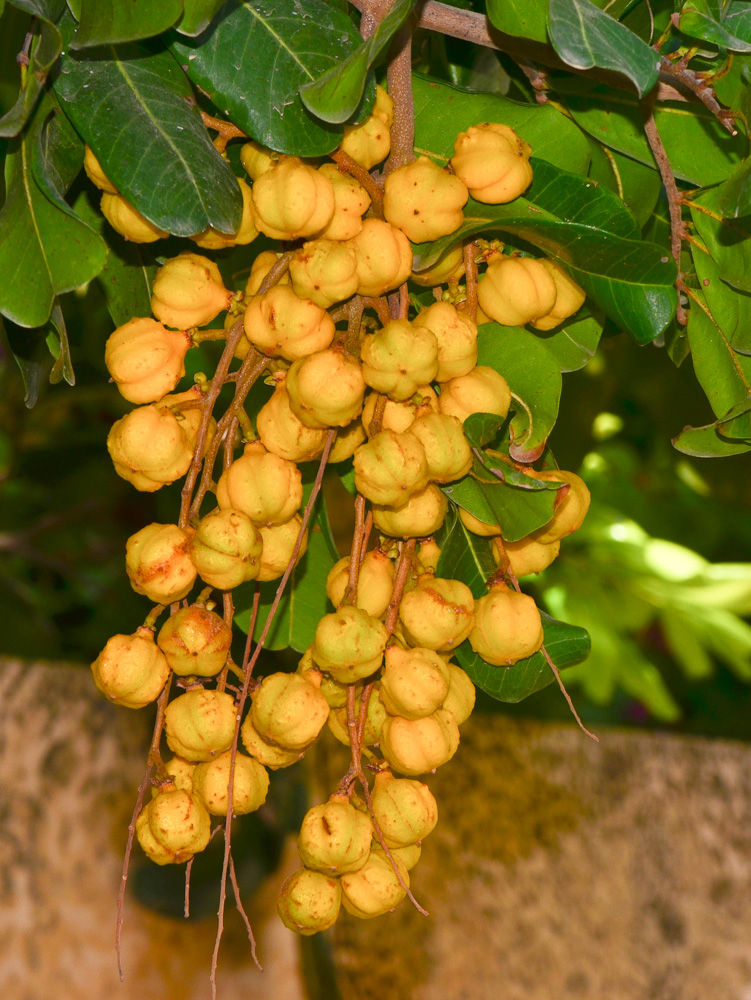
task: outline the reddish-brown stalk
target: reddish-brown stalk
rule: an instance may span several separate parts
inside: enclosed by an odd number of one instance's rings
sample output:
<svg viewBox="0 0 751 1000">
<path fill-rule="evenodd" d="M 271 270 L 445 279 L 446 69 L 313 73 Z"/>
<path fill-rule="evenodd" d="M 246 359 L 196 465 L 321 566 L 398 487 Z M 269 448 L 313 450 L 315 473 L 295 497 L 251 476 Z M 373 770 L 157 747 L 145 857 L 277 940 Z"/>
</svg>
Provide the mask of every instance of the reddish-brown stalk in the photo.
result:
<svg viewBox="0 0 751 1000">
<path fill-rule="evenodd" d="M 466 296 L 464 308 L 469 317 L 473 322 L 477 322 L 478 299 L 477 294 L 477 281 L 478 271 L 476 259 L 476 245 L 472 242 L 465 244 L 463 250 L 466 285 Z"/>
<path fill-rule="evenodd" d="M 383 190 L 378 183 L 364 167 L 341 150 L 337 150 L 329 155 L 336 163 L 340 171 L 348 173 L 365 189 L 371 199 L 370 216 L 383 220 Z"/>
</svg>

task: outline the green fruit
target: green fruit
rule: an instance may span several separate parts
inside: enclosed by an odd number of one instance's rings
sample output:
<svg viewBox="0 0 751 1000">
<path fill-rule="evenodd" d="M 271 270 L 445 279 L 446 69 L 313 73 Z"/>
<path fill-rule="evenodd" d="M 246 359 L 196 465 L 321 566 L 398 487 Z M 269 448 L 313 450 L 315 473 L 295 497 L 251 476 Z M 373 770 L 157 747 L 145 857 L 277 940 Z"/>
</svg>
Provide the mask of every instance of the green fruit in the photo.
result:
<svg viewBox="0 0 751 1000">
<path fill-rule="evenodd" d="M 381 915 L 393 909 L 406 896 L 406 890 L 409 886 L 409 874 L 400 861 L 395 859 L 398 875 L 386 854 L 371 852 L 366 864 L 356 872 L 348 873 L 341 877 L 342 904 L 349 913 L 363 919 L 370 919 Z"/>
<path fill-rule="evenodd" d="M 286 927 L 302 935 L 307 936 L 327 929 L 335 923 L 339 912 L 342 894 L 339 880 L 306 868 L 301 868 L 288 877 L 282 885 L 278 901 L 278 913 Z"/>
<path fill-rule="evenodd" d="M 407 778 L 396 778 L 387 771 L 381 771 L 376 776 L 372 797 L 373 813 L 388 847 L 400 848 L 415 844 L 423 840 L 434 828 L 437 822 L 438 813 L 436 800 L 427 786 L 421 782 Z"/>
<path fill-rule="evenodd" d="M 359 869 L 365 864 L 368 858 L 373 831 L 372 824 L 368 816 L 353 807 L 346 796 L 333 795 L 328 802 L 314 807 L 307 812 L 303 821 L 298 839 L 298 850 L 301 860 L 306 867 L 330 874 L 341 874 Z"/>
</svg>

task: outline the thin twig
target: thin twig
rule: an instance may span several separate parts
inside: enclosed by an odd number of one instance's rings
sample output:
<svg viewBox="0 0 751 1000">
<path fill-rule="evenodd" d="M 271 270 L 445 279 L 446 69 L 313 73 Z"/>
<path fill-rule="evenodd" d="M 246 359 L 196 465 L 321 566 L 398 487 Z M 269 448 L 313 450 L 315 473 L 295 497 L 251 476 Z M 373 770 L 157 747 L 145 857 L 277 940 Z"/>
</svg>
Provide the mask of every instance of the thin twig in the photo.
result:
<svg viewBox="0 0 751 1000">
<path fill-rule="evenodd" d="M 466 296 L 464 308 L 467 314 L 472 321 L 476 323 L 477 321 L 478 300 L 477 293 L 477 281 L 478 271 L 476 259 L 476 248 L 474 243 L 470 242 L 464 245 L 463 251 L 466 282 Z"/>
<path fill-rule="evenodd" d="M 371 200 L 371 216 L 376 218 L 383 219 L 383 190 L 378 183 L 364 167 L 341 150 L 337 150 L 331 154 L 331 158 L 336 162 L 340 171 L 348 173 L 366 190 Z"/>
<path fill-rule="evenodd" d="M 552 660 L 544 644 L 539 648 L 551 669 L 554 675 L 559 687 L 565 698 L 570 710 L 582 731 L 595 742 L 599 743 L 599 738 L 585 727 L 562 680 L 558 669 Z"/>
<path fill-rule="evenodd" d="M 258 959 L 256 951 L 256 943 L 250 922 L 241 900 L 239 887 L 236 875 L 234 860 L 230 854 L 230 879 L 233 889 L 237 909 L 241 916 L 245 924 L 251 947 L 251 955 L 255 964 L 259 971 L 263 971 L 262 967 Z"/>
<path fill-rule="evenodd" d="M 184 901 L 184 918 L 188 919 L 190 915 L 190 884 L 193 861 L 193 857 L 191 857 L 187 863 L 186 867 L 185 876 Z"/>
<path fill-rule="evenodd" d="M 717 100 L 713 89 L 703 76 L 679 63 L 675 64 L 663 56 L 660 62 L 660 72 L 678 81 L 692 93 L 711 113 L 732 136 L 738 135 L 733 123 L 734 113 L 723 107 Z"/>
</svg>

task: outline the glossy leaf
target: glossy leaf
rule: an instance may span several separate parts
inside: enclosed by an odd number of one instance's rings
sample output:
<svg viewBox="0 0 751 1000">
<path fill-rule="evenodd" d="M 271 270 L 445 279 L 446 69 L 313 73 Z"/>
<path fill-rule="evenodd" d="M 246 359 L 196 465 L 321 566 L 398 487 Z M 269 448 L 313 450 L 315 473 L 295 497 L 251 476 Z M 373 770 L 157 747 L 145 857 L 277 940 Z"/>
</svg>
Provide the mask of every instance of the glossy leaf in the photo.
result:
<svg viewBox="0 0 751 1000">
<path fill-rule="evenodd" d="M 690 36 L 732 52 L 751 52 L 751 11 L 746 3 L 742 4 L 736 3 L 729 6 L 736 9 L 728 12 L 726 17 L 720 20 L 714 16 L 713 6 L 704 0 L 689 0 L 683 5 L 678 24 L 681 31 Z"/>
<path fill-rule="evenodd" d="M 582 70 L 598 67 L 618 72 L 628 77 L 642 97 L 652 89 L 657 81 L 659 58 L 653 49 L 627 28 L 588 0 L 549 0 L 548 29 L 551 41 L 558 55 L 571 67 Z"/>
<path fill-rule="evenodd" d="M 478 333 L 478 364 L 492 367 L 505 378 L 512 393 L 525 403 L 525 409 L 519 407 L 510 425 L 512 441 L 509 455 L 517 461 L 532 462 L 540 456 L 557 419 L 562 383 L 560 368 L 542 341 L 526 329 L 490 323 L 480 327 Z"/>
<path fill-rule="evenodd" d="M 746 398 L 733 406 L 717 423 L 719 433 L 732 440 L 751 440 L 751 393 Z"/>
<path fill-rule="evenodd" d="M 444 165 L 454 153 L 454 144 L 457 134 L 480 122 L 487 121 L 503 122 L 513 128 L 531 147 L 535 158 L 546 160 L 565 170 L 585 174 L 590 160 L 587 140 L 570 120 L 549 104 L 535 105 L 523 104 L 499 95 L 465 90 L 413 73 L 413 88 L 415 112 L 415 153 L 426 155 Z"/>
<path fill-rule="evenodd" d="M 487 593 L 487 582 L 496 572 L 498 568 L 497 563 L 493 556 L 490 539 L 478 536 L 468 530 L 459 517 L 455 516 L 442 541 L 441 552 L 436 569 L 436 576 L 459 580 L 469 587 L 476 600 Z"/>
<path fill-rule="evenodd" d="M 450 236 L 416 248 L 414 269 L 424 268 L 435 262 L 451 244 L 469 236 L 490 231 L 504 232 L 520 237 L 558 260 L 577 282 L 619 327 L 631 333 L 639 343 L 648 343 L 661 333 L 674 314 L 676 300 L 674 288 L 675 267 L 671 257 L 655 244 L 626 239 L 584 224 L 565 222 L 522 198 L 506 205 L 482 205 L 470 199 L 465 207 L 463 225 Z"/>
<path fill-rule="evenodd" d="M 191 107 L 192 94 L 186 78 L 167 52 L 152 53 L 135 43 L 129 46 L 67 52 L 61 62 L 61 72 L 54 85 L 66 113 L 78 132 L 92 148 L 105 173 L 122 194 L 151 222 L 175 235 L 190 236 L 211 226 L 224 234 L 234 232 L 239 225 L 242 208 L 241 194 L 232 170 L 215 149 L 195 107 Z"/>
<path fill-rule="evenodd" d="M 491 444 L 496 437 L 504 422 L 503 418 L 495 414 L 480 412 L 476 412 L 467 417 L 463 424 L 464 435 L 471 447 L 480 449 Z"/>
<path fill-rule="evenodd" d="M 342 131 L 318 120 L 305 108 L 299 95 L 300 86 L 317 80 L 358 47 L 361 39 L 348 16 L 320 0 L 229 0 L 207 33 L 195 42 L 181 39 L 172 45 L 174 53 L 190 77 L 233 122 L 259 142 L 278 151 L 303 156 L 321 156 L 336 148 Z"/>
<path fill-rule="evenodd" d="M 467 640 L 456 651 L 455 658 L 477 686 L 497 700 L 515 704 L 555 682 L 555 677 L 541 650 L 509 667 L 490 666 L 473 650 Z M 585 629 L 558 621 L 541 611 L 543 624 L 545 649 L 559 671 L 585 660 L 589 656 L 591 645 L 589 635 Z"/>
<path fill-rule="evenodd" d="M 305 84 L 300 89 L 300 97 L 307 108 L 317 117 L 327 122 L 340 124 L 345 122 L 354 115 L 363 96 L 368 76 L 375 61 L 405 21 L 417 0 L 396 0 L 370 36 L 356 49 L 331 69 L 316 80 Z"/>
<path fill-rule="evenodd" d="M 580 370 L 594 357 L 599 343 L 603 327 L 602 321 L 590 316 L 584 316 L 578 319 L 575 315 L 550 332 L 535 331 L 535 336 L 543 342 L 548 352 L 554 359 L 562 373 Z"/>
<path fill-rule="evenodd" d="M 104 266 L 106 251 L 103 241 L 73 213 L 54 186 L 52 166 L 44 158 L 38 141 L 40 129 L 47 112 L 52 110 L 52 100 L 45 98 L 33 123 L 20 138 L 12 140 L 6 163 L 6 201 L 0 214 L 0 224 L 4 237 L 0 245 L 0 270 L 4 276 L 0 288 L 0 311 L 21 326 L 38 327 L 47 322 L 56 296 L 90 281 Z M 38 172 L 43 178 L 44 188 L 34 175 L 35 160 Z"/>
<path fill-rule="evenodd" d="M 159 0 L 158 4 L 150 0 L 81 0 L 78 30 L 70 43 L 73 50 L 105 44 L 126 42 L 148 38 L 161 33 L 176 23 L 183 13 L 183 0 Z"/>
<path fill-rule="evenodd" d="M 690 456 L 704 458 L 730 457 L 746 453 L 751 451 L 751 443 L 730 440 L 722 436 L 718 430 L 717 422 L 700 427 L 687 427 L 671 441 L 677 451 Z"/>
<path fill-rule="evenodd" d="M 184 14 L 175 28 L 180 34 L 191 37 L 195 37 L 202 33 L 209 25 L 214 17 L 223 5 L 226 0 L 183 0 Z"/>
<path fill-rule="evenodd" d="M 444 493 L 459 506 L 488 524 L 498 524 L 505 539 L 512 542 L 522 538 L 546 524 L 552 518 L 556 489 L 531 490 L 501 482 L 486 470 L 478 470 L 479 480 L 470 475 L 443 488 Z"/>
<path fill-rule="evenodd" d="M 680 103 L 661 102 L 655 109 L 655 120 L 667 154 L 676 177 L 697 186 L 706 186 L 723 182 L 745 155 L 746 139 L 741 135 L 731 136 L 704 107 Z M 564 102 L 577 124 L 596 140 L 654 169 L 656 165 L 644 133 L 642 112 L 636 99 L 624 93 L 606 88 L 597 88 L 585 97 L 569 96 Z"/>
<path fill-rule="evenodd" d="M 66 6 L 65 0 L 9 0 L 10 5 L 34 16 L 51 23 L 56 23 L 62 15 Z"/>
<path fill-rule="evenodd" d="M 606 187 L 618 195 L 634 217 L 639 227 L 644 226 L 654 210 L 660 193 L 662 181 L 657 170 L 620 153 L 606 148 L 593 140 L 590 149 L 592 157 L 589 173 L 589 177 L 598 184 Z"/>
<path fill-rule="evenodd" d="M 494 27 L 506 34 L 539 42 L 547 42 L 547 16 L 548 0 L 487 0 L 487 15 Z"/>
<path fill-rule="evenodd" d="M 751 291 L 751 225 L 747 219 L 723 219 L 719 203 L 723 189 L 713 188 L 703 192 L 689 203 L 691 218 L 698 234 L 718 267 L 723 280 L 734 287 L 747 292 Z"/>
<path fill-rule="evenodd" d="M 44 20 L 32 43 L 29 53 L 29 63 L 25 79 L 25 84 L 12 108 L 0 120 L 0 137 L 9 137 L 17 135 L 29 119 L 44 88 L 49 71 L 57 60 L 62 49 L 62 38 L 57 28 Z"/>
</svg>

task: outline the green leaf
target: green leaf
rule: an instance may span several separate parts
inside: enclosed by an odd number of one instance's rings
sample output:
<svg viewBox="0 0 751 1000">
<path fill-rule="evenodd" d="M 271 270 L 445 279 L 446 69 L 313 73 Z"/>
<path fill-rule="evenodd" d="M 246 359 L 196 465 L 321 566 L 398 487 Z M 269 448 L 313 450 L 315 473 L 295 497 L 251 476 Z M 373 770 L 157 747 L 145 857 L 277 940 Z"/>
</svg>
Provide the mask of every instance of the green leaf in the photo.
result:
<svg viewBox="0 0 751 1000">
<path fill-rule="evenodd" d="M 685 34 L 733 52 L 751 52 L 751 12 L 748 8 L 748 4 L 734 4 L 736 11 L 730 14 L 720 23 L 713 15 L 712 6 L 703 0 L 691 0 L 683 5 L 678 24 L 679 29 Z"/>
<path fill-rule="evenodd" d="M 148 244 L 140 244 L 125 240 L 108 226 L 100 212 L 92 204 L 90 191 L 82 191 L 74 205 L 77 214 L 96 231 L 107 238 L 108 246 L 107 262 L 97 278 L 105 298 L 108 310 L 115 326 L 120 326 L 135 316 L 148 316 L 151 312 L 151 299 L 153 279 L 159 267 Z"/>
<path fill-rule="evenodd" d="M 471 448 L 480 449 L 493 442 L 505 420 L 496 414 L 477 412 L 467 417 L 463 424 L 464 434 Z"/>
<path fill-rule="evenodd" d="M 0 137 L 9 137 L 17 135 L 28 120 L 44 88 L 49 71 L 57 60 L 62 49 L 62 39 L 59 30 L 47 21 L 43 21 L 38 33 L 34 38 L 29 53 L 29 63 L 25 79 L 25 84 L 12 108 L 0 120 Z"/>
<path fill-rule="evenodd" d="M 179 33 L 190 37 L 195 37 L 202 33 L 209 25 L 216 14 L 224 4 L 226 0 L 184 0 L 184 15 L 175 28 Z"/>
<path fill-rule="evenodd" d="M 301 86 L 317 80 L 358 47 L 362 40 L 348 16 L 319 0 L 229 0 L 208 32 L 197 41 L 176 40 L 171 47 L 190 77 L 233 122 L 259 142 L 278 151 L 303 156 L 324 155 L 337 147 L 342 130 L 320 122 L 304 106 L 299 94 Z"/>
<path fill-rule="evenodd" d="M 751 440 L 751 394 L 735 405 L 717 422 L 718 430 L 723 436 L 735 440 Z"/>
<path fill-rule="evenodd" d="M 316 516 L 312 521 L 307 552 L 292 572 L 264 647 L 273 651 L 290 647 L 298 652 L 303 652 L 313 641 L 316 628 L 321 618 L 332 609 L 327 597 L 325 587 L 328 574 L 334 563 L 323 532 Z M 258 616 L 253 637 L 258 640 L 266 622 L 279 582 L 276 580 L 260 584 L 261 597 Z M 253 588 L 253 584 L 244 586 L 238 590 L 238 606 L 242 609 L 236 616 L 235 620 L 240 628 L 247 632 L 250 621 Z"/>
<path fill-rule="evenodd" d="M 5 339 L 20 371 L 25 391 L 24 402 L 27 408 L 33 408 L 36 403 L 45 372 L 49 367 L 45 345 L 45 328 L 23 329 L 0 315 L 0 343 Z"/>
<path fill-rule="evenodd" d="M 459 580 L 469 587 L 476 600 L 487 593 L 487 581 L 496 573 L 498 566 L 493 556 L 490 540 L 474 534 L 466 529 L 459 517 L 454 515 L 453 522 L 448 528 L 441 547 L 441 552 L 436 570 L 438 576 Z"/>
<path fill-rule="evenodd" d="M 512 542 L 521 539 L 544 525 L 552 518 L 556 490 L 547 488 L 534 490 L 505 483 L 495 478 L 486 469 L 479 480 L 470 475 L 441 489 L 455 503 L 487 524 L 498 524 L 505 540 Z"/>
<path fill-rule="evenodd" d="M 706 246 L 712 259 L 716 262 L 723 280 L 734 287 L 747 292 L 751 291 L 751 226 L 748 219 L 733 219 L 733 222 L 721 217 L 724 213 L 720 211 L 719 202 L 723 187 L 704 191 L 689 203 L 691 217 L 699 236 Z"/>
<path fill-rule="evenodd" d="M 0 214 L 0 228 L 5 234 L 0 247 L 0 272 L 4 275 L 0 287 L 0 311 L 21 326 L 36 327 L 44 325 L 49 317 L 56 296 L 88 282 L 103 268 L 107 251 L 102 240 L 72 212 L 53 185 L 54 165 L 45 159 L 39 141 L 39 131 L 54 102 L 46 96 L 32 124 L 20 138 L 11 141 L 6 162 L 6 201 Z M 35 176 L 34 165 L 37 173 L 44 178 L 44 189 Z"/>
<path fill-rule="evenodd" d="M 477 686 L 497 700 L 509 703 L 517 703 L 553 683 L 555 678 L 541 650 L 508 668 L 488 665 L 465 640 L 456 651 L 456 659 Z M 589 635 L 585 629 L 558 621 L 541 611 L 545 649 L 559 671 L 585 660 L 589 656 L 591 645 Z"/>
<path fill-rule="evenodd" d="M 362 98 L 370 70 L 378 57 L 408 17 L 417 0 L 395 0 L 388 13 L 380 22 L 373 33 L 343 60 L 316 80 L 304 84 L 300 89 L 300 96 L 305 106 L 317 117 L 327 122 L 340 124 L 345 122 L 355 114 Z"/>
<path fill-rule="evenodd" d="M 152 223 L 178 236 L 191 236 L 211 226 L 224 234 L 235 232 L 239 224 L 242 210 L 241 193 L 232 170 L 215 149 L 195 107 L 191 107 L 192 93 L 184 75 L 167 52 L 150 53 L 144 46 L 136 44 L 66 53 L 61 62 L 61 70 L 54 87 L 72 124 L 94 152 L 107 176 L 122 194 Z"/>
<path fill-rule="evenodd" d="M 82 0 L 80 9 L 79 26 L 70 44 L 72 49 L 77 49 L 106 44 L 128 42 L 148 38 L 161 33 L 176 23 L 183 13 L 183 0 L 159 0 L 158 4 L 150 0 Z"/>
<path fill-rule="evenodd" d="M 562 114 L 549 103 L 538 105 L 523 104 L 497 94 L 482 93 L 466 90 L 417 74 L 413 74 L 413 91 L 415 114 L 415 153 L 427 155 L 444 166 L 454 153 L 454 144 L 457 134 L 480 122 L 487 121 L 503 122 L 513 128 L 531 147 L 535 156 L 574 173 L 585 174 L 589 163 L 589 152 L 587 140 L 569 118 Z"/>
<path fill-rule="evenodd" d="M 745 155 L 746 141 L 742 135 L 731 136 L 705 107 L 692 104 L 661 102 L 654 109 L 655 121 L 676 178 L 698 187 L 720 183 L 726 179 Z M 598 87 L 585 96 L 566 96 L 564 103 L 574 120 L 597 141 L 653 168 L 657 166 L 644 134 L 643 114 L 635 97 L 604 87 Z"/>
<path fill-rule="evenodd" d="M 599 343 L 603 325 L 601 321 L 591 316 L 580 317 L 574 316 L 565 321 L 561 326 L 550 332 L 535 331 L 535 336 L 543 342 L 548 352 L 555 360 L 562 373 L 580 370 L 594 357 Z"/>
<path fill-rule="evenodd" d="M 67 330 L 63 313 L 58 301 L 56 300 L 51 313 L 49 325 L 52 329 L 46 341 L 55 360 L 49 379 L 52 384 L 59 383 L 63 378 L 72 387 L 75 383 L 75 378 L 69 344 Z"/>
<path fill-rule="evenodd" d="M 605 147 L 592 140 L 590 149 L 592 158 L 589 173 L 590 179 L 616 193 L 635 218 L 640 229 L 645 225 L 652 213 L 659 197 L 662 181 L 657 170 Z"/>
<path fill-rule="evenodd" d="M 588 225 L 565 222 L 522 197 L 507 205 L 482 205 L 470 199 L 465 207 L 463 224 L 457 231 L 432 243 L 415 248 L 414 270 L 430 266 L 454 243 L 471 235 L 488 231 L 501 231 L 520 237 L 556 259 L 620 328 L 628 331 L 640 343 L 649 343 L 663 331 L 675 313 L 676 297 L 674 288 L 675 266 L 671 257 L 655 244 L 626 239 Z"/>
<path fill-rule="evenodd" d="M 487 15 L 494 27 L 506 34 L 539 42 L 547 42 L 547 16 L 548 0 L 487 0 Z"/>
<path fill-rule="evenodd" d="M 548 31 L 555 50 L 564 62 L 576 69 L 585 70 L 597 67 L 616 71 L 628 77 L 643 98 L 657 83 L 659 58 L 653 49 L 627 28 L 587 0 L 549 0 Z"/>
<path fill-rule="evenodd" d="M 65 0 L 9 0 L 10 5 L 27 13 L 40 18 L 51 23 L 55 23 L 59 20 L 63 13 L 66 5 Z"/>
<path fill-rule="evenodd" d="M 518 408 L 510 426 L 512 441 L 510 456 L 517 461 L 532 462 L 540 456 L 557 419 L 562 383 L 561 373 L 558 365 L 543 341 L 525 329 L 491 323 L 480 326 L 478 333 L 478 364 L 493 368 L 505 378 L 513 395 L 524 403 L 524 408 Z"/>
<path fill-rule="evenodd" d="M 674 447 L 680 452 L 689 456 L 705 458 L 731 457 L 751 451 L 751 444 L 738 441 L 731 441 L 725 438 L 719 433 L 717 422 L 700 427 L 687 427 L 671 441 Z"/>
</svg>

